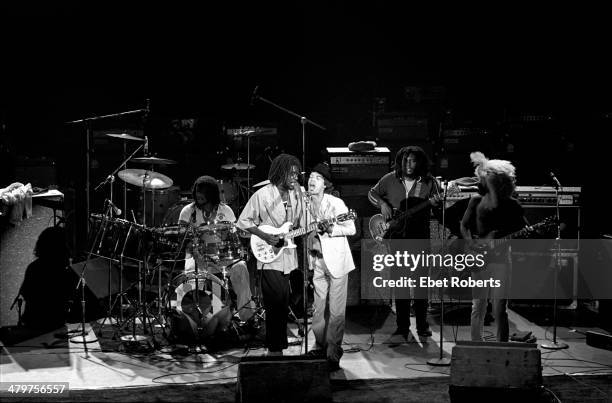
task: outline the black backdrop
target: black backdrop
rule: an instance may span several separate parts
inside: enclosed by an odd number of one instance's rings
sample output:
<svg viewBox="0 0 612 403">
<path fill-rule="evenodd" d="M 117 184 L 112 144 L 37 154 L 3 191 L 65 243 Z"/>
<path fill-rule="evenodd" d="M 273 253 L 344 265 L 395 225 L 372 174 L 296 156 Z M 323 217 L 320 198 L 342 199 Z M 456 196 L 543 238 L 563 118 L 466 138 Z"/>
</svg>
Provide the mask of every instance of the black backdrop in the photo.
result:
<svg viewBox="0 0 612 403">
<path fill-rule="evenodd" d="M 413 7 L 335 5 L 321 6 L 235 5 L 218 6 L 140 5 L 75 5 L 26 7 L 10 6 L 2 10 L 2 88 L 0 100 L 2 184 L 11 182 L 24 157 L 47 157 L 57 161 L 57 183 L 81 189 L 84 175 L 84 127 L 62 123 L 68 120 L 144 107 L 145 98 L 151 99 L 151 114 L 146 124 L 138 117 L 94 124 L 96 132 L 146 129 L 154 154 L 178 160 L 180 164 L 165 171 L 185 190 L 198 174 L 221 175 L 220 164 L 236 156 L 232 140 L 223 134 L 223 127 L 250 125 L 278 127 L 279 138 L 255 140 L 255 157 L 260 159 L 256 180 L 265 179 L 265 146 L 301 155 L 299 121 L 260 102 L 250 105 L 251 93 L 257 84 L 261 95 L 305 115 L 329 128 L 326 132 L 308 127 L 307 165 L 312 166 L 321 159 L 324 146 L 341 146 L 358 139 L 374 139 L 377 134 L 372 124 L 377 98 L 384 98 L 386 111 L 425 111 L 429 119 L 429 134 L 433 138 L 440 128 L 483 127 L 489 131 L 489 156 L 511 158 L 517 165 L 520 185 L 547 185 L 549 171 L 553 169 L 563 184 L 584 186 L 584 235 L 595 236 L 612 231 L 604 197 L 612 118 L 610 64 L 606 53 L 609 36 L 598 10 L 514 9 L 473 14 L 471 10 L 429 10 Z M 99 166 L 92 183 L 111 170 L 119 156 L 112 143 L 97 153 Z M 415 102 L 406 88 L 444 87 L 444 95 L 434 100 Z M 195 118 L 193 130 L 185 136 L 172 130 L 172 119 Z M 550 116 L 550 121 L 513 124 L 519 116 Z M 453 178 L 470 174 L 466 161 L 456 171 L 440 172 Z M 508 153 L 507 140 L 513 140 L 514 153 Z"/>
</svg>

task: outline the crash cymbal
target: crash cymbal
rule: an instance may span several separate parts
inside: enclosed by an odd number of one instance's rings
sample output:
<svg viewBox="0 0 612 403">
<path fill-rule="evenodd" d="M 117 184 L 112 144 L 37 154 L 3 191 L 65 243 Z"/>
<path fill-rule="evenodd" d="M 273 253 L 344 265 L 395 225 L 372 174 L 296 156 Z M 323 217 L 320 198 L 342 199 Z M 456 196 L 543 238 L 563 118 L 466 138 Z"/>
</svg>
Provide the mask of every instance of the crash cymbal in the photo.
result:
<svg viewBox="0 0 612 403">
<path fill-rule="evenodd" d="M 165 165 L 176 164 L 177 162 L 173 160 L 150 156 L 148 157 L 142 157 L 134 158 L 130 160 L 132 162 L 148 164 L 153 165 Z"/>
<path fill-rule="evenodd" d="M 230 170 L 234 169 L 239 170 L 244 170 L 251 169 L 255 168 L 255 165 L 251 164 L 241 163 L 234 163 L 232 164 L 226 164 L 221 166 L 222 169 Z"/>
<path fill-rule="evenodd" d="M 125 140 L 133 140 L 143 142 L 146 140 L 126 133 L 106 133 L 107 136 L 118 138 Z"/>
<path fill-rule="evenodd" d="M 118 172 L 118 175 L 121 179 L 130 184 L 141 187 L 143 186 L 143 180 L 146 174 L 146 180 L 144 180 L 144 187 L 148 189 L 166 189 L 173 185 L 173 180 L 167 176 L 157 172 L 140 169 L 126 169 Z"/>
<path fill-rule="evenodd" d="M 270 183 L 270 180 L 265 180 L 260 182 L 259 182 L 251 186 L 254 188 L 259 187 L 266 185 Z"/>
</svg>

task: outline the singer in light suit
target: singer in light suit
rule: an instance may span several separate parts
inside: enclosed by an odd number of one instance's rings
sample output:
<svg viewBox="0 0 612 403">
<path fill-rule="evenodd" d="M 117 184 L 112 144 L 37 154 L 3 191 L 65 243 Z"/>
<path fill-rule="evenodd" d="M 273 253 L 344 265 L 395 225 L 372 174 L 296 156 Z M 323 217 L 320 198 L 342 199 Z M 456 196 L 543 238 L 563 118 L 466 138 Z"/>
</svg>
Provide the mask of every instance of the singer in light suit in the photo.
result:
<svg viewBox="0 0 612 403">
<path fill-rule="evenodd" d="M 313 279 L 314 287 L 314 310 L 312 326 L 316 342 L 315 347 L 310 354 L 316 356 L 326 357 L 331 371 L 340 369 L 339 362 L 343 353 L 342 344 L 345 326 L 345 316 L 347 295 L 348 273 L 355 268 L 350 248 L 346 236 L 353 235 L 357 232 L 353 220 L 332 224 L 320 224 L 317 233 L 311 233 L 308 244 L 310 269 L 314 271 Z M 308 190 L 311 197 L 311 210 L 312 218 L 318 221 L 335 217 L 348 212 L 348 208 L 341 199 L 325 192 L 332 188 L 330 171 L 327 165 L 322 163 L 316 165 L 309 177 L 308 184 Z"/>
</svg>

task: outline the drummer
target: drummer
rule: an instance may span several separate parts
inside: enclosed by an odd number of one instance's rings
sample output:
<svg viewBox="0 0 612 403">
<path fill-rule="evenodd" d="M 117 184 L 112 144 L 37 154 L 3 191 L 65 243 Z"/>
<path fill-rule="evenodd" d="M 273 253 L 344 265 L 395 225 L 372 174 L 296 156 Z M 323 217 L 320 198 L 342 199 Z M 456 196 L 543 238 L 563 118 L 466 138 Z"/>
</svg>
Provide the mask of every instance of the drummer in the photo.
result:
<svg viewBox="0 0 612 403">
<path fill-rule="evenodd" d="M 194 183 L 192 190 L 194 201 L 183 208 L 180 214 L 178 223 L 184 225 L 193 225 L 197 227 L 222 222 L 235 222 L 236 218 L 231 208 L 220 201 L 220 191 L 217 181 L 212 176 L 200 176 Z M 237 298 L 238 315 L 242 321 L 248 320 L 255 313 L 255 305 L 252 299 L 248 269 L 244 261 L 240 261 L 230 266 L 229 275 L 232 286 Z M 208 270 L 214 273 L 220 272 L 222 268 L 211 261 L 207 262 L 195 259 L 189 247 L 186 252 L 185 263 L 185 272 L 191 272 L 195 270 L 197 262 L 199 270 Z"/>
</svg>

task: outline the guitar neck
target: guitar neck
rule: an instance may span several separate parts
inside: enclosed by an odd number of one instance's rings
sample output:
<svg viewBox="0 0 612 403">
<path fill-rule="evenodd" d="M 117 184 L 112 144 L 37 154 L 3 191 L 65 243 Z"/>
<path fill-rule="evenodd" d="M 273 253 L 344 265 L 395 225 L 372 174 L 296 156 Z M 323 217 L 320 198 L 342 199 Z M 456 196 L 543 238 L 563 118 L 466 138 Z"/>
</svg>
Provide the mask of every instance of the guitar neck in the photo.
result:
<svg viewBox="0 0 612 403">
<path fill-rule="evenodd" d="M 431 204 L 431 199 L 427 199 L 421 203 L 408 209 L 405 211 L 398 214 L 395 218 L 395 220 L 401 220 L 411 215 L 416 213 Z"/>
<path fill-rule="evenodd" d="M 316 229 L 320 222 L 314 222 L 305 227 L 306 228 L 301 228 L 288 232 L 285 236 L 285 238 L 292 238 L 303 235 L 310 232 L 314 231 Z M 331 224 L 335 223 L 337 220 L 336 218 L 332 218 L 330 219 L 326 219 L 322 221 L 324 222 L 328 222 Z"/>
<path fill-rule="evenodd" d="M 528 232 L 527 228 L 522 228 L 522 229 L 516 232 L 515 232 L 503 237 L 494 239 L 492 240 L 495 247 L 502 245 L 508 242 L 509 240 L 522 237 L 528 234 Z M 535 229 L 538 226 L 534 226 Z"/>
</svg>

